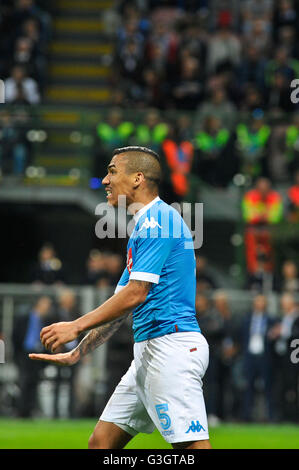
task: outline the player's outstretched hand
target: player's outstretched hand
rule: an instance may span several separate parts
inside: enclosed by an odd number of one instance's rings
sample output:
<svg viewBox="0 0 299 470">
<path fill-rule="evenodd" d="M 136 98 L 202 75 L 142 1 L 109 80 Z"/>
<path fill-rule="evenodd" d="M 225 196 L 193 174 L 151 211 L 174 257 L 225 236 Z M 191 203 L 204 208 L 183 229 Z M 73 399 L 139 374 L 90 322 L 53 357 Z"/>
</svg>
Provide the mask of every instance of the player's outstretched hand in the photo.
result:
<svg viewBox="0 0 299 470">
<path fill-rule="evenodd" d="M 78 337 L 79 333 L 76 322 L 74 320 L 69 322 L 63 322 L 55 323 L 43 328 L 41 331 L 40 336 L 41 341 L 45 348 L 49 350 L 53 353 L 57 351 L 58 348 L 64 344 L 74 340 Z"/>
<path fill-rule="evenodd" d="M 78 353 L 74 350 L 64 353 L 60 353 L 52 355 L 52 354 L 35 353 L 31 353 L 28 355 L 30 359 L 35 360 L 44 361 L 57 365 L 65 366 L 69 366 L 73 365 L 79 361 L 80 355 L 78 351 Z"/>
</svg>

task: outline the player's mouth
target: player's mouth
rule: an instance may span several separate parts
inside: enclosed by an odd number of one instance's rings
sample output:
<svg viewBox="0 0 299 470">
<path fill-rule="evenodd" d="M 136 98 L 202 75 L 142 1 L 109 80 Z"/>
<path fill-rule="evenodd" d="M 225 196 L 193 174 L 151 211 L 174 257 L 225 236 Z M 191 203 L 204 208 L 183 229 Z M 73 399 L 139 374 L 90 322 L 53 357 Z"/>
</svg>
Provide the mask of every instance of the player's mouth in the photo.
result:
<svg viewBox="0 0 299 470">
<path fill-rule="evenodd" d="M 111 198 L 112 194 L 112 192 L 111 188 L 105 188 L 106 194 L 107 199 Z"/>
</svg>

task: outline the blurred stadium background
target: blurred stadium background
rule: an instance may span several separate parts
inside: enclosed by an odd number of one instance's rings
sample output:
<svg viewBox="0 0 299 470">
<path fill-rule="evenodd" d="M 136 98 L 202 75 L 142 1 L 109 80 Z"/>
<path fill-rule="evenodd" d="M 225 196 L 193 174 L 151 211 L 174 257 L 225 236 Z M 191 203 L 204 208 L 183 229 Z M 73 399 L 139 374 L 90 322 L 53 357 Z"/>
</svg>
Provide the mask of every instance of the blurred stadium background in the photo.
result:
<svg viewBox="0 0 299 470">
<path fill-rule="evenodd" d="M 216 447 L 299 447 L 298 363 L 291 362 L 292 341 L 299 338 L 299 107 L 291 101 L 291 81 L 299 76 L 299 5 L 295 0 L 137 0 L 133 1 L 93 0 L 1 0 L 0 5 L 0 78 L 4 81 L 6 102 L 0 106 L 0 181 L 1 249 L 0 280 L 0 337 L 5 345 L 5 362 L 0 364 L 0 447 L 64 447 L 84 447 L 103 406 L 132 359 L 132 334 L 129 320 L 110 341 L 71 369 L 29 362 L 26 352 L 38 349 L 36 330 L 52 321 L 72 319 L 94 308 L 112 294 L 124 265 L 125 239 L 97 239 L 95 207 L 106 199 L 101 183 L 113 148 L 130 144 L 147 146 L 161 153 L 165 176 L 160 196 L 168 202 L 204 202 L 204 246 L 197 253 L 197 310 L 199 323 L 211 346 L 210 365 L 204 382 L 212 442 Z M 168 446 L 156 433 L 154 437 L 140 436 L 130 446 Z"/>
</svg>

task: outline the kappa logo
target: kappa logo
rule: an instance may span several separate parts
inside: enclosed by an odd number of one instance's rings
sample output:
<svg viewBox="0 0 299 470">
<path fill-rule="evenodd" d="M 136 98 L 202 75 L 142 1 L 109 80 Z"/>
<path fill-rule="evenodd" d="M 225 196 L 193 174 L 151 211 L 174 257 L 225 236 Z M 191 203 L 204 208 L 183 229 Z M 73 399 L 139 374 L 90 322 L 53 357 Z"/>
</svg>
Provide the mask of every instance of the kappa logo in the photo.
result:
<svg viewBox="0 0 299 470">
<path fill-rule="evenodd" d="M 189 433 L 190 431 L 195 432 L 200 432 L 202 429 L 205 433 L 205 430 L 203 426 L 198 422 L 200 421 L 196 421 L 196 424 L 195 421 L 191 421 L 191 425 L 190 425 L 188 430 L 184 433 Z"/>
<path fill-rule="evenodd" d="M 160 224 L 155 220 L 153 216 L 152 216 L 150 220 L 149 220 L 147 216 L 141 227 L 139 230 L 140 231 L 144 228 L 148 229 L 149 228 L 154 228 L 158 226 L 160 228 L 162 228 Z"/>
<path fill-rule="evenodd" d="M 131 247 L 128 251 L 127 258 L 127 268 L 130 275 L 131 273 L 131 272 L 133 265 L 132 253 L 132 249 Z"/>
</svg>

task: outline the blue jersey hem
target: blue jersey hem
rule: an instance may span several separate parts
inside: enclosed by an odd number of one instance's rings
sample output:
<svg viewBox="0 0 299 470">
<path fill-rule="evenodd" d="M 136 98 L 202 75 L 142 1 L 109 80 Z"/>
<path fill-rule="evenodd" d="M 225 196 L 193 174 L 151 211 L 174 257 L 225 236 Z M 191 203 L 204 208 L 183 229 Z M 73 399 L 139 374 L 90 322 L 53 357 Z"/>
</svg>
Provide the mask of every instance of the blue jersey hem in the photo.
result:
<svg viewBox="0 0 299 470">
<path fill-rule="evenodd" d="M 167 331 L 159 331 L 152 334 L 149 334 L 144 337 L 140 337 L 140 338 L 134 336 L 134 341 L 135 343 L 142 342 L 147 340 L 156 338 L 175 333 L 196 332 L 201 333 L 201 329 L 200 329 L 199 325 L 198 328 L 193 328 L 181 327 L 177 324 L 177 330 L 173 324 L 171 330 Z"/>
</svg>

